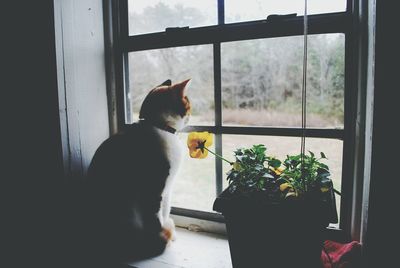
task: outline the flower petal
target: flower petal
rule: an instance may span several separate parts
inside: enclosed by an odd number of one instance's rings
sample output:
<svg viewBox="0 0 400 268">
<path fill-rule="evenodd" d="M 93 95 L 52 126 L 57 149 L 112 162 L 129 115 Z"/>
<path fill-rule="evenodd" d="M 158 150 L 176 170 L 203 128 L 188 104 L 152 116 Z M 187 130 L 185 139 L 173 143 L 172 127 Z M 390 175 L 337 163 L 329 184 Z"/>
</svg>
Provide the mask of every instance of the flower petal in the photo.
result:
<svg viewBox="0 0 400 268">
<path fill-rule="evenodd" d="M 289 191 L 285 196 L 285 198 L 293 197 L 297 197 L 297 196 L 296 192 L 293 192 Z"/>
<path fill-rule="evenodd" d="M 208 153 L 209 152 L 205 150 L 203 153 L 201 150 L 202 149 L 197 149 L 193 150 L 190 150 L 189 153 L 191 158 L 197 158 L 202 159 L 206 157 L 207 157 Z"/>
<path fill-rule="evenodd" d="M 280 190 L 280 191 L 284 191 L 288 188 L 290 188 L 288 187 L 292 188 L 292 185 L 288 183 L 283 183 L 279 186 Z"/>
<path fill-rule="evenodd" d="M 327 187 L 321 187 L 320 191 L 321 189 L 321 192 L 325 193 L 323 192 L 328 192 L 329 190 L 329 188 Z"/>
<path fill-rule="evenodd" d="M 275 171 L 277 175 L 281 175 L 284 170 L 284 168 L 282 167 L 278 167 Z"/>
<path fill-rule="evenodd" d="M 204 142 L 205 140 L 205 146 L 207 147 L 212 145 L 213 141 L 213 135 L 207 132 L 192 132 L 188 134 L 187 142 L 188 144 L 194 142 Z"/>
<path fill-rule="evenodd" d="M 208 152 L 209 151 L 205 150 L 203 152 L 200 150 L 201 153 L 199 157 L 197 158 L 201 159 L 206 158 L 208 156 Z"/>
<path fill-rule="evenodd" d="M 243 169 L 240 163 L 236 161 L 236 162 L 233 163 L 232 167 L 235 171 L 239 171 L 243 170 Z"/>
<path fill-rule="evenodd" d="M 187 144 L 189 151 L 190 156 L 193 158 L 199 158 L 201 159 L 207 157 L 208 153 L 208 151 L 203 149 L 206 147 L 211 146 L 213 141 L 213 137 L 210 133 L 206 132 L 190 132 L 187 139 Z"/>
<path fill-rule="evenodd" d="M 191 158 L 199 158 L 199 157 L 201 154 L 201 150 L 199 149 L 193 149 L 195 150 L 190 150 L 189 153 Z"/>
<path fill-rule="evenodd" d="M 213 143 L 213 135 L 207 132 L 206 131 L 204 137 L 206 141 L 205 143 L 205 147 L 208 147 L 212 145 Z"/>
</svg>

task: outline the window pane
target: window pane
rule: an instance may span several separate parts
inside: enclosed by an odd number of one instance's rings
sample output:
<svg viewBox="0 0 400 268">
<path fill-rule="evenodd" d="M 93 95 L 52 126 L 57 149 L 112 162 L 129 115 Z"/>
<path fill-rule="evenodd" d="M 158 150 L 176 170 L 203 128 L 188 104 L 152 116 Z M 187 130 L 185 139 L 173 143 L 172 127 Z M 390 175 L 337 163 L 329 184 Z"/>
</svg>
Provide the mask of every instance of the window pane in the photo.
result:
<svg viewBox="0 0 400 268">
<path fill-rule="evenodd" d="M 183 158 L 177 175 L 174 182 L 172 198 L 172 206 L 205 211 L 212 211 L 212 206 L 216 196 L 216 192 L 215 187 L 216 183 L 215 172 L 215 159 L 210 155 L 203 159 L 196 159 L 190 158 L 188 151 L 186 148 L 187 133 L 179 134 L 181 141 L 185 146 L 183 153 Z M 214 145 L 209 149 L 215 151 Z"/>
<path fill-rule="evenodd" d="M 191 125 L 214 125 L 214 99 L 213 50 L 212 45 L 199 45 L 197 46 L 192 46 L 162 49 L 144 51 L 129 53 L 129 69 L 130 91 L 126 96 L 131 100 L 132 108 L 133 120 L 137 120 L 141 105 L 145 97 L 150 90 L 167 79 L 171 79 L 173 83 L 182 81 L 188 78 L 193 78 L 187 91 L 192 107 L 192 116 L 190 120 Z"/>
<path fill-rule="evenodd" d="M 168 27 L 183 27 L 187 26 L 191 27 L 197 27 L 217 24 L 217 0 L 199 0 L 195 1 L 175 0 L 128 0 L 129 22 L 129 34 L 133 35 L 156 32 L 163 32 Z"/>
<path fill-rule="evenodd" d="M 221 47 L 222 81 L 222 113 L 223 125 L 272 126 L 301 127 L 301 103 L 303 48 L 303 36 L 298 36 L 289 37 L 262 39 L 223 43 Z M 309 36 L 308 42 L 307 123 L 307 127 L 338 128 L 343 128 L 344 112 L 344 34 L 321 34 Z"/>
<path fill-rule="evenodd" d="M 343 143 L 341 140 L 328 139 L 314 138 L 306 138 L 306 150 L 308 150 L 319 154 L 321 151 L 325 153 L 328 159 L 324 162 L 329 166 L 334 187 L 336 190 L 341 191 L 342 179 L 342 165 Z M 336 195 L 336 204 L 339 220 L 340 218 L 340 200 L 341 202 L 340 196 Z M 339 227 L 339 224 L 332 224 L 331 227 Z"/>
<path fill-rule="evenodd" d="M 267 148 L 267 155 L 275 156 L 282 160 L 286 159 L 286 155 L 299 154 L 300 152 L 300 144 L 301 140 L 300 137 L 289 137 L 267 136 L 245 135 L 223 135 L 223 155 L 229 160 L 234 160 L 233 153 L 235 149 L 243 147 L 246 148 L 250 147 L 255 144 L 264 144 Z M 342 160 L 343 142 L 340 140 L 316 138 L 306 138 L 306 151 L 313 151 L 317 156 L 321 152 L 325 153 L 328 159 L 322 161 L 329 166 L 331 174 L 331 178 L 333 182 L 335 189 L 341 191 L 342 167 Z M 229 164 L 223 163 L 223 186 L 225 189 L 228 185 L 225 173 L 231 168 Z M 338 211 L 338 215 L 340 215 L 340 196 L 336 195 L 336 202 Z"/>
<path fill-rule="evenodd" d="M 245 1 L 241 0 L 230 0 L 225 2 L 225 13 L 226 11 L 225 20 L 227 22 L 235 22 L 266 19 L 268 15 L 275 14 L 282 14 L 297 13 L 297 15 L 304 15 L 304 1 L 282 0 L 278 1 L 274 0 L 249 0 Z M 332 0 L 328 1 L 314 0 L 308 0 L 308 14 L 316 14 L 336 12 L 341 12 L 346 10 L 346 0 Z"/>
</svg>

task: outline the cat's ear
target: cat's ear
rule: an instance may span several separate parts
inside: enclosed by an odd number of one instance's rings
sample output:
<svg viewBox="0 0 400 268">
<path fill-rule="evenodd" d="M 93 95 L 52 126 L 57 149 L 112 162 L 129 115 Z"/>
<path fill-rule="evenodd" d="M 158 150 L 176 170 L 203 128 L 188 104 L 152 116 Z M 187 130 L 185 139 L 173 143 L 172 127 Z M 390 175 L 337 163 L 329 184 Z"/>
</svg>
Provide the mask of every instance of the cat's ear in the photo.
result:
<svg viewBox="0 0 400 268">
<path fill-rule="evenodd" d="M 167 80 L 163 82 L 163 83 L 158 86 L 158 87 L 163 86 L 171 86 L 172 83 L 170 79 Z"/>
<path fill-rule="evenodd" d="M 175 87 L 178 91 L 180 96 L 183 98 L 185 95 L 186 88 L 187 88 L 190 83 L 191 79 L 186 79 L 188 80 L 185 80 L 181 82 L 176 84 Z"/>
</svg>

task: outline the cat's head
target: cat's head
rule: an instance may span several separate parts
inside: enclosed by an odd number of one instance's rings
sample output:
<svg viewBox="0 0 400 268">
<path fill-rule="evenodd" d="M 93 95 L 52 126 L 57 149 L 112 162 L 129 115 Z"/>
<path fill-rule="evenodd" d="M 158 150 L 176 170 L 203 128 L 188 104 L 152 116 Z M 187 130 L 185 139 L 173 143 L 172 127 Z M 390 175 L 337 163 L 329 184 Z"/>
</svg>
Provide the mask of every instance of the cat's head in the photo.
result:
<svg viewBox="0 0 400 268">
<path fill-rule="evenodd" d="M 166 125 L 179 131 L 187 125 L 191 111 L 191 106 L 188 98 L 186 95 L 186 89 L 190 80 L 189 79 L 172 85 L 171 80 L 167 80 L 160 85 L 151 90 L 143 102 L 140 111 L 139 118 L 158 124 Z"/>
</svg>

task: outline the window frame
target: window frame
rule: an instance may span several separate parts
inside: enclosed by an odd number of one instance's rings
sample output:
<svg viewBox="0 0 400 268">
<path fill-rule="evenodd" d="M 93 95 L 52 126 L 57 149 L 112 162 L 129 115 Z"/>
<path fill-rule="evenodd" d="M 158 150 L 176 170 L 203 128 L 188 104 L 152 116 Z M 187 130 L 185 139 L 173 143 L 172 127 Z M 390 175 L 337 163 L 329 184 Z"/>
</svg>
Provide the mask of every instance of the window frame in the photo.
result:
<svg viewBox="0 0 400 268">
<path fill-rule="evenodd" d="M 215 134 L 215 147 L 216 153 L 222 154 L 222 134 L 234 134 L 301 137 L 302 128 L 284 127 L 234 127 L 222 125 L 221 78 L 221 43 L 231 41 L 250 40 L 255 39 L 303 35 L 303 15 L 290 18 L 283 17 L 275 21 L 259 20 L 248 22 L 224 23 L 224 0 L 218 0 L 218 24 L 209 26 L 152 33 L 129 36 L 128 19 L 128 0 L 104 0 L 104 6 L 106 59 L 110 130 L 112 134 L 126 127 L 126 121 L 132 121 L 129 116 L 130 104 L 125 96 L 129 89 L 129 76 L 128 53 L 137 51 L 194 45 L 212 44 L 214 53 L 214 89 L 215 111 L 215 126 L 188 126 L 183 132 L 198 131 L 208 131 Z M 354 205 L 355 171 L 357 164 L 362 156 L 357 151 L 362 149 L 356 147 L 357 134 L 360 130 L 357 113 L 362 105 L 358 99 L 360 94 L 358 77 L 359 73 L 358 37 L 359 31 L 359 5 L 362 0 L 346 0 L 346 11 L 342 12 L 308 15 L 308 34 L 317 34 L 340 33 L 345 35 L 345 72 L 344 95 L 344 124 L 343 129 L 307 128 L 305 132 L 306 137 L 330 139 L 338 139 L 343 141 L 342 176 L 340 225 L 338 229 L 330 229 L 335 237 L 350 238 L 352 229 Z M 180 208 L 172 208 L 172 214 L 219 222 L 223 222 L 223 216 L 215 213 Z M 222 161 L 216 157 L 216 193 L 221 193 L 223 180 L 222 173 Z"/>
</svg>

